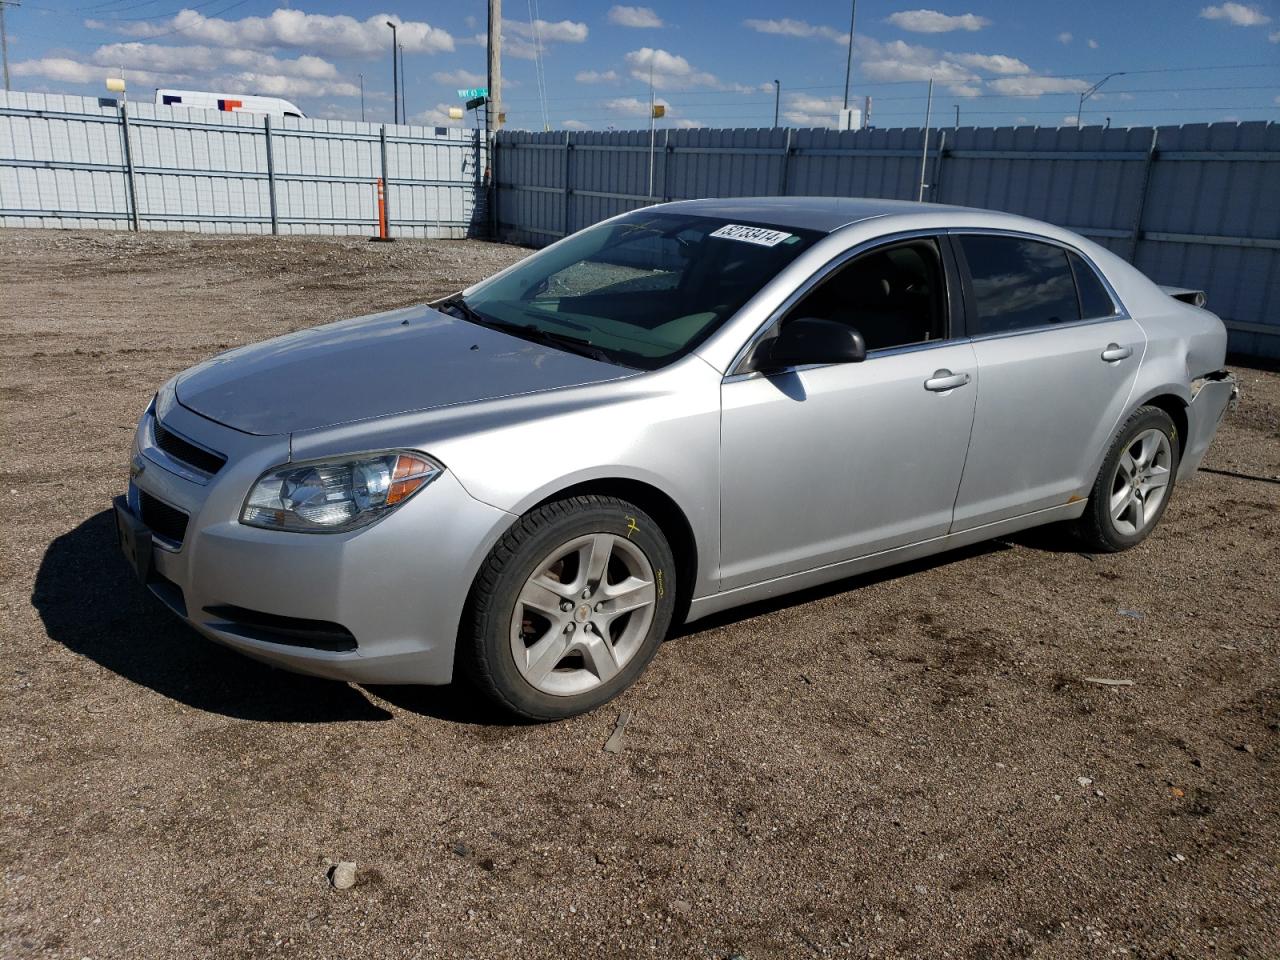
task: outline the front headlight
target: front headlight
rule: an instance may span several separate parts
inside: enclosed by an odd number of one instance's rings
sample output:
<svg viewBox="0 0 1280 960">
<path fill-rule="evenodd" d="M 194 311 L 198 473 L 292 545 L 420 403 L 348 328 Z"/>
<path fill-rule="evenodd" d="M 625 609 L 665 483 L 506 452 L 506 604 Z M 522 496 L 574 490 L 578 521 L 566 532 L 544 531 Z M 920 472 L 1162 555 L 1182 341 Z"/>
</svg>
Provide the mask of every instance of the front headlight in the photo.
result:
<svg viewBox="0 0 1280 960">
<path fill-rule="evenodd" d="M 422 454 L 411 451 L 393 451 L 348 458 L 287 465 L 270 470 L 256 482 L 242 508 L 240 523 L 275 530 L 324 533 L 345 532 L 368 525 L 405 502 L 439 475 L 443 468 Z"/>
</svg>

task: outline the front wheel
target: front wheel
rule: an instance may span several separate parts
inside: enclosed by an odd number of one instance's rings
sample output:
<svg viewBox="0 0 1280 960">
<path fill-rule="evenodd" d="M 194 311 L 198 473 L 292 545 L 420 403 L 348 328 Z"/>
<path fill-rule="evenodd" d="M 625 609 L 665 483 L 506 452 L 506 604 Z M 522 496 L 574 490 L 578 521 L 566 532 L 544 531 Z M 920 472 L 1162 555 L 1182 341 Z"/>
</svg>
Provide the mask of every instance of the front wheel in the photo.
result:
<svg viewBox="0 0 1280 960">
<path fill-rule="evenodd" d="M 1152 532 L 1166 508 L 1173 488 L 1178 460 L 1178 443 L 1175 425 L 1167 413 L 1157 407 L 1145 406 L 1135 411 L 1119 430 L 1097 477 L 1085 512 L 1076 522 L 1076 531 L 1087 546 L 1096 552 L 1118 552 L 1136 546 Z"/>
<path fill-rule="evenodd" d="M 613 497 L 581 496 L 542 505 L 520 518 L 491 551 L 477 576 L 468 605 L 469 615 L 459 639 L 459 665 L 464 675 L 503 710 L 527 720 L 553 720 L 588 711 L 616 696 L 639 676 L 667 633 L 674 610 L 675 560 L 660 527 L 640 508 Z"/>
</svg>

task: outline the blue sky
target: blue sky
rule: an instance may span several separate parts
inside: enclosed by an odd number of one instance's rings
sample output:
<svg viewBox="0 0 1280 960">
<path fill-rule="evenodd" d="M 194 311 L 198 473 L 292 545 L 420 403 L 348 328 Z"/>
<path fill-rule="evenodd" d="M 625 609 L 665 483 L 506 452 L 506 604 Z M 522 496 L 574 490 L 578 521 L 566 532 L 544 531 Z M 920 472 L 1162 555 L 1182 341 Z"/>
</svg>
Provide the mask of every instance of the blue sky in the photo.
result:
<svg viewBox="0 0 1280 960">
<path fill-rule="evenodd" d="M 1080 90 L 1119 70 L 1086 104 L 1084 122 L 1128 126 L 1233 120 L 1280 120 L 1280 1 L 1237 2 L 981 0 L 977 2 L 859 0 L 855 36 L 852 102 L 870 95 L 875 126 L 918 126 L 923 120 L 927 79 L 934 76 L 936 122 L 953 123 L 957 104 L 962 125 L 1074 125 Z M 155 86 L 286 96 L 313 117 L 360 119 L 359 76 L 363 74 L 367 119 L 391 120 L 390 18 L 397 21 L 404 50 L 406 108 L 415 123 L 444 123 L 457 89 L 485 83 L 485 0 L 425 4 L 199 0 L 186 6 L 176 0 L 24 0 L 7 11 L 13 89 L 101 95 L 103 79 L 124 65 L 131 97 L 150 100 Z M 524 129 L 623 129 L 645 127 L 651 65 L 658 99 L 670 106 L 663 126 L 772 126 L 775 78 L 781 82 L 781 123 L 794 126 L 831 126 L 843 96 L 849 3 L 812 0 L 617 4 L 559 0 L 505 0 L 504 96 L 509 126 Z"/>
</svg>

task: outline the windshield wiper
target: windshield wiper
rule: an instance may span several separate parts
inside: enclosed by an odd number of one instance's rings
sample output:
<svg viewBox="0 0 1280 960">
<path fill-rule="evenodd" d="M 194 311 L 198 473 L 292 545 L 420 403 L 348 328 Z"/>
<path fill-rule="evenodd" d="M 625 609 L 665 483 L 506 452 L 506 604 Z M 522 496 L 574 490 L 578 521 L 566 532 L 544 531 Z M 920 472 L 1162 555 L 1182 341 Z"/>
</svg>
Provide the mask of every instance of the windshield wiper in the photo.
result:
<svg viewBox="0 0 1280 960">
<path fill-rule="evenodd" d="M 587 340 L 543 329 L 533 324 L 503 324 L 501 328 L 517 335 L 525 335 L 529 339 L 533 339 L 601 362 L 612 363 L 617 362 L 600 348 L 594 346 Z"/>
<path fill-rule="evenodd" d="M 438 302 L 440 309 L 456 311 L 461 318 L 479 325 L 511 334 L 520 338 L 553 346 L 563 350 L 605 363 L 618 363 L 607 352 L 593 345 L 589 341 L 543 329 L 534 324 L 523 324 L 500 320 L 483 315 L 468 305 L 459 294 Z"/>
<path fill-rule="evenodd" d="M 468 305 L 459 293 L 438 302 L 438 309 L 447 310 L 451 309 L 460 314 L 462 319 L 485 326 L 495 326 L 495 324 L 484 317 Z"/>
</svg>

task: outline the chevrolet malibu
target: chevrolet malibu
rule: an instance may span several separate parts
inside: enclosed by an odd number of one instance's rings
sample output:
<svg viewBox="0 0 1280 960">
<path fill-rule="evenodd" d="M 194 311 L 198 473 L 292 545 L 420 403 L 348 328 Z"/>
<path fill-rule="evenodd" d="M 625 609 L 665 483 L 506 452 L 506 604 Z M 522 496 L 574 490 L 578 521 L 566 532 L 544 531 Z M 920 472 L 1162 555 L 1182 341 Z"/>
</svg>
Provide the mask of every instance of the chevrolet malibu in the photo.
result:
<svg viewBox="0 0 1280 960">
<path fill-rule="evenodd" d="M 438 302 L 322 326 L 221 354 L 178 375 L 160 389 L 137 427 L 128 493 L 115 501 L 123 552 L 152 593 L 207 637 L 278 667 L 364 683 L 444 684 L 463 677 L 503 710 L 526 719 L 557 719 L 597 707 L 635 681 L 674 623 L 1042 524 L 1064 524 L 1092 551 L 1122 551 L 1143 542 L 1159 521 L 1177 484 L 1194 474 L 1236 389 L 1223 368 L 1226 332 L 1197 291 L 1166 291 L 1098 244 L 1046 223 L 980 210 L 879 200 L 778 198 L 675 202 L 630 212 L 568 237 L 479 284 Z"/>
</svg>

